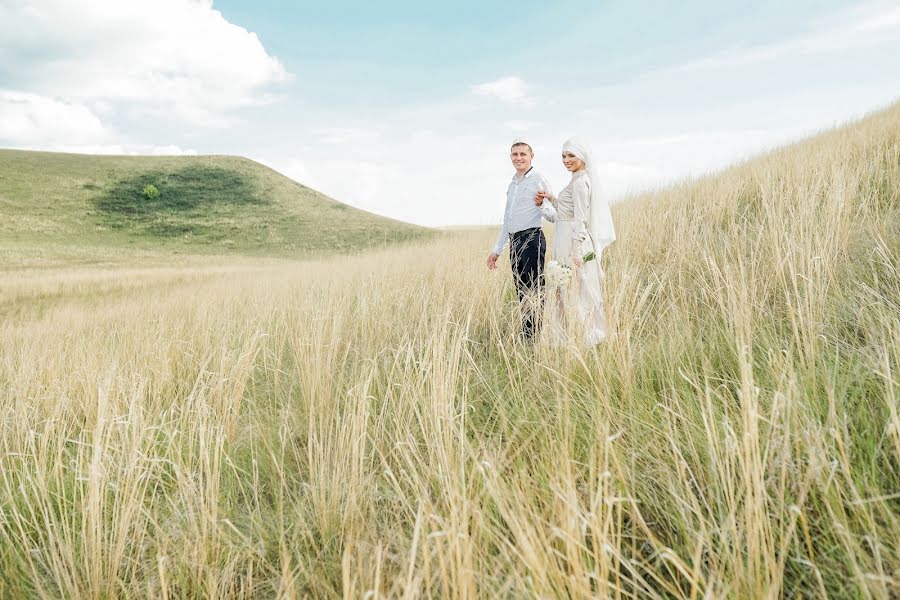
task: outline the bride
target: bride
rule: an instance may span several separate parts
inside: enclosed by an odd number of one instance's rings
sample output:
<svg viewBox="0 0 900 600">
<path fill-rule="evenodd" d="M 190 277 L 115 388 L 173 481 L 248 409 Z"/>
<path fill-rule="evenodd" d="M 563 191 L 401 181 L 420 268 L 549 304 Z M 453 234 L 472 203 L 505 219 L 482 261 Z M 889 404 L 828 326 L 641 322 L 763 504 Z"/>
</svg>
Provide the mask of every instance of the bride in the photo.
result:
<svg viewBox="0 0 900 600">
<path fill-rule="evenodd" d="M 606 324 L 602 300 L 600 259 L 603 249 L 617 238 L 608 204 L 600 195 L 597 167 L 586 142 L 578 138 L 571 138 L 562 147 L 563 165 L 573 174 L 569 183 L 556 198 L 548 192 L 537 192 L 534 203 L 539 206 L 547 199 L 556 206 L 557 211 L 554 250 L 554 260 L 572 270 L 571 278 L 549 290 L 547 322 L 552 341 L 555 345 L 576 344 L 591 347 L 606 339 Z"/>
</svg>

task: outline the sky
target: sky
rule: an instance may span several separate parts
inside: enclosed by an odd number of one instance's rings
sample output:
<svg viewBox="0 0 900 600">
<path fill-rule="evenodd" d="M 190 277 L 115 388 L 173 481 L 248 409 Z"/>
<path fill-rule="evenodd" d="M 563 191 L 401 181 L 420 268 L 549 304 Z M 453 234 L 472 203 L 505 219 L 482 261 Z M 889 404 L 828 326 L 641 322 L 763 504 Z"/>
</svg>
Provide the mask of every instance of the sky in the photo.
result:
<svg viewBox="0 0 900 600">
<path fill-rule="evenodd" d="M 900 99 L 900 1 L 775 0 L 547 2 L 494 0 L 348 2 L 344 0 L 0 0 L 0 147 L 105 154 L 229 154 L 249 157 L 347 204 L 393 218 L 429 226 L 499 223 L 510 177 L 509 146 L 514 137 L 527 136 L 535 150 L 535 166 L 560 190 L 569 179 L 559 159 L 561 144 L 575 134 L 591 140 L 607 195 L 613 201 L 684 178 L 701 175 L 771 148 L 860 117 Z"/>
</svg>

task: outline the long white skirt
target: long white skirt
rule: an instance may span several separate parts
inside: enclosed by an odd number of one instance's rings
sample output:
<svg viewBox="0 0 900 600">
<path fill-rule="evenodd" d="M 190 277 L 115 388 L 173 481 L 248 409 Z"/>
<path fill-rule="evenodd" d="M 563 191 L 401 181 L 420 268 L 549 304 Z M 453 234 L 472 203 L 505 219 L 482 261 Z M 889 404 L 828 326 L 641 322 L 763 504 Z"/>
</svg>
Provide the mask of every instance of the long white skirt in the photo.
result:
<svg viewBox="0 0 900 600">
<path fill-rule="evenodd" d="M 589 238 L 583 242 L 573 241 L 573 221 L 557 221 L 555 230 L 554 258 L 557 262 L 574 267 L 575 271 L 574 277 L 567 283 L 559 286 L 548 285 L 546 303 L 545 328 L 553 345 L 574 345 L 591 347 L 604 340 L 608 336 L 602 298 L 602 273 L 599 256 L 579 267 L 571 266 L 572 246 L 573 242 L 579 244 L 581 248 L 577 255 L 583 256 L 594 250 L 593 243 Z"/>
</svg>

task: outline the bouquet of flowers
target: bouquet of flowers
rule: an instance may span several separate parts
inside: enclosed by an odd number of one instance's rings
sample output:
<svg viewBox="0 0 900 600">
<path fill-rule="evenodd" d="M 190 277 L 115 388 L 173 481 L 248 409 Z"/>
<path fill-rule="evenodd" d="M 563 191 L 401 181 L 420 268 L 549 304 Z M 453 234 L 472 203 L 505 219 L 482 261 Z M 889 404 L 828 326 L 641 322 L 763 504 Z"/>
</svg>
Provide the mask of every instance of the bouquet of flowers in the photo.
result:
<svg viewBox="0 0 900 600">
<path fill-rule="evenodd" d="M 552 260 L 547 263 L 545 270 L 545 278 L 550 285 L 557 287 L 564 287 L 572 279 L 574 272 L 572 268 L 555 260 Z"/>
</svg>

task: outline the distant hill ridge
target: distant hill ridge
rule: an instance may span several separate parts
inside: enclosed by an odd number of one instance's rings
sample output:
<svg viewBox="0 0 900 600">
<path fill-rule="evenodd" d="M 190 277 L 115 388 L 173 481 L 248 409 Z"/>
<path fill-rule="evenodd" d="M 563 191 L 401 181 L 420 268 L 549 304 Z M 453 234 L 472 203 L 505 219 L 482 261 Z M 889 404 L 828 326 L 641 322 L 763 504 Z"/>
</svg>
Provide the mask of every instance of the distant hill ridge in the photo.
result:
<svg viewBox="0 0 900 600">
<path fill-rule="evenodd" d="M 0 245 L 24 247 L 46 244 L 98 247 L 201 254 L 237 254 L 285 257 L 350 251 L 426 237 L 434 233 L 430 229 L 392 220 L 345 205 L 294 181 L 265 166 L 245 158 L 228 156 L 102 156 L 11 150 L 0 150 Z"/>
</svg>

